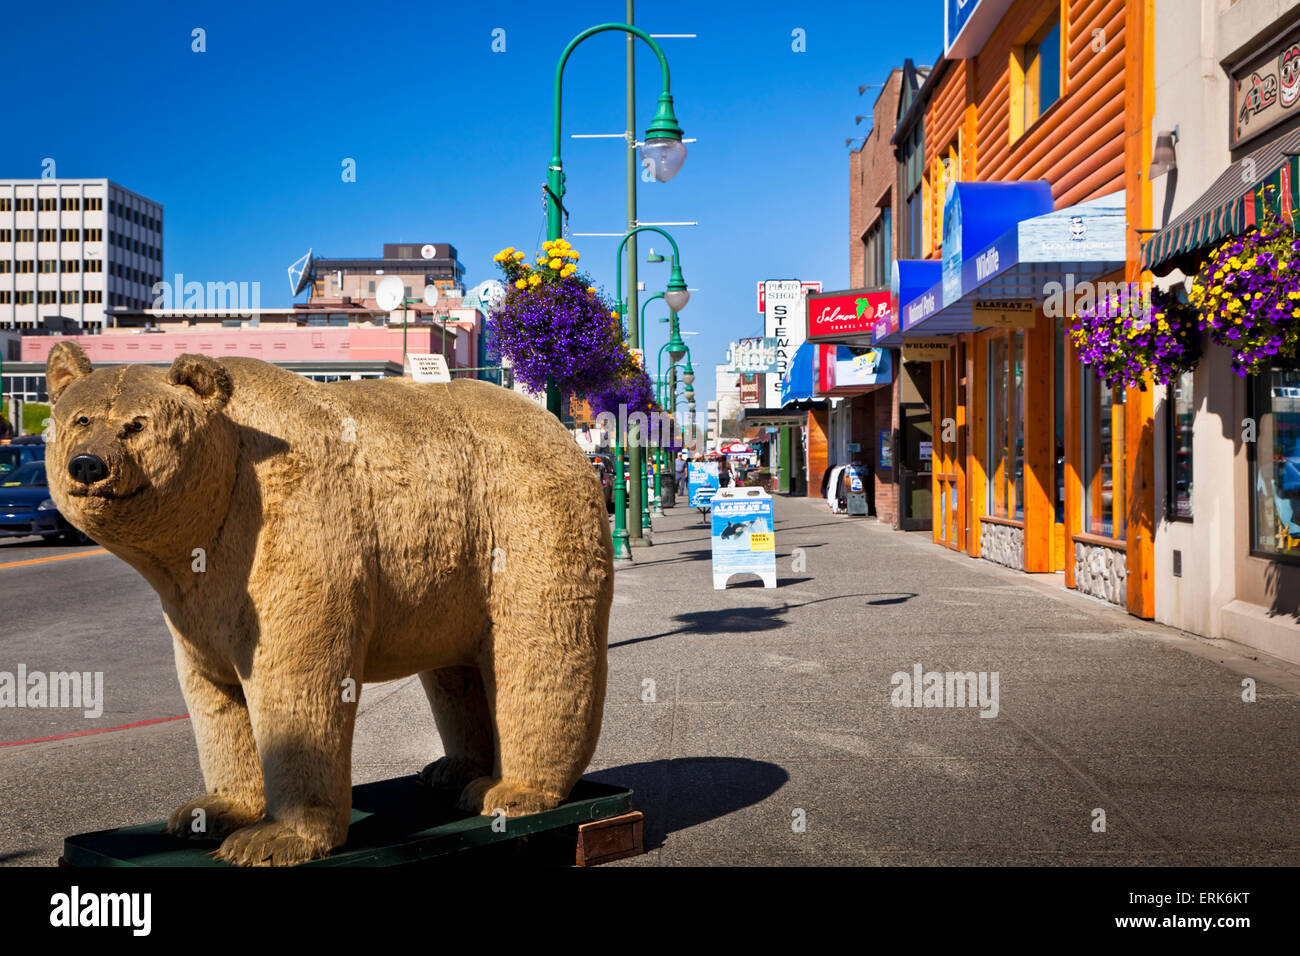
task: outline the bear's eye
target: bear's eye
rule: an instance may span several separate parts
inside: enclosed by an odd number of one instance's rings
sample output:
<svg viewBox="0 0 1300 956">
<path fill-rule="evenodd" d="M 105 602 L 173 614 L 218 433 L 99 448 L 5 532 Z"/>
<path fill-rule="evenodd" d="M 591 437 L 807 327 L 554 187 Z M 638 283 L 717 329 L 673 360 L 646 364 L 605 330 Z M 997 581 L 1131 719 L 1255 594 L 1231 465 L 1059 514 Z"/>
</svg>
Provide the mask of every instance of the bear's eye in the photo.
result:
<svg viewBox="0 0 1300 956">
<path fill-rule="evenodd" d="M 136 419 L 126 425 L 127 432 L 137 433 L 143 430 L 144 426 L 144 421 L 141 419 Z"/>
<path fill-rule="evenodd" d="M 88 416 L 82 415 L 77 418 L 76 423 L 83 426 L 87 425 L 91 422 Z"/>
</svg>

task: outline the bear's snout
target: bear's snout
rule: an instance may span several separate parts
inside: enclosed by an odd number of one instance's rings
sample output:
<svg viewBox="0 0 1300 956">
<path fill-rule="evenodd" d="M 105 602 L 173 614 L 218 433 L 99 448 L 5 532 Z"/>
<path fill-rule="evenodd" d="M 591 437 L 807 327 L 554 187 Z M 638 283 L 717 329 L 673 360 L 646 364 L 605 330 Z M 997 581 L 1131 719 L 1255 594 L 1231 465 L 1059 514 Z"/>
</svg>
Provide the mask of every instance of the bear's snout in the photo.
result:
<svg viewBox="0 0 1300 956">
<path fill-rule="evenodd" d="M 75 455 L 69 462 L 68 471 L 73 480 L 83 484 L 90 485 L 107 477 L 109 473 L 108 467 L 104 460 L 97 455 L 86 453 Z"/>
</svg>

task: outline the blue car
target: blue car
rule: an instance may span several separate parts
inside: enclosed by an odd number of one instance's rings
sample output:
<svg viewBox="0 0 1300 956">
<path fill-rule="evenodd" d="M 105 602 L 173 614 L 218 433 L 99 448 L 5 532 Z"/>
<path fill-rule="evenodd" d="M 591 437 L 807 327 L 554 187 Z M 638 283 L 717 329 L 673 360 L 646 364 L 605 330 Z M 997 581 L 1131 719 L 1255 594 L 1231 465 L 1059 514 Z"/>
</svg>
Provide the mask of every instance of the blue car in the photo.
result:
<svg viewBox="0 0 1300 956">
<path fill-rule="evenodd" d="M 67 522 L 59 512 L 49 494 L 44 461 L 28 461 L 0 477 L 0 537 L 13 537 L 39 535 L 48 540 L 59 540 L 75 544 L 89 543 L 90 539 Z"/>
<path fill-rule="evenodd" d="M 40 461 L 44 459 L 45 446 L 43 440 L 38 436 L 25 436 L 17 439 L 6 439 L 0 440 L 0 478 L 19 466 L 31 461 Z"/>
</svg>

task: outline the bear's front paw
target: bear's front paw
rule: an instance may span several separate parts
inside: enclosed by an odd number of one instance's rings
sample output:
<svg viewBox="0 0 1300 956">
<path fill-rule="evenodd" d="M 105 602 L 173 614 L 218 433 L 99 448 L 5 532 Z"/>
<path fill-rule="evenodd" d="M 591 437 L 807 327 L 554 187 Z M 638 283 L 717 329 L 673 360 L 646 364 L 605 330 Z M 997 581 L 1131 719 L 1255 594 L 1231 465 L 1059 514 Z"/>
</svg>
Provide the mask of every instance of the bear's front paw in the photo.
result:
<svg viewBox="0 0 1300 956">
<path fill-rule="evenodd" d="M 478 778 L 467 785 L 458 802 L 458 806 L 465 811 L 489 815 L 493 815 L 497 809 L 503 810 L 508 818 L 545 811 L 555 808 L 564 800 L 563 796 L 552 794 L 521 784 L 505 780 L 500 780 L 485 776 Z"/>
<path fill-rule="evenodd" d="M 298 864 L 326 856 L 332 848 L 332 841 L 326 836 L 304 835 L 286 824 L 271 820 L 266 820 L 239 830 L 227 838 L 215 854 L 217 858 L 239 866 L 285 866 Z"/>
<path fill-rule="evenodd" d="M 221 840 L 236 831 L 258 821 L 263 815 L 261 811 L 248 808 L 224 796 L 210 794 L 189 802 L 176 809 L 170 816 L 164 831 L 183 839 L 206 840 Z"/>
</svg>

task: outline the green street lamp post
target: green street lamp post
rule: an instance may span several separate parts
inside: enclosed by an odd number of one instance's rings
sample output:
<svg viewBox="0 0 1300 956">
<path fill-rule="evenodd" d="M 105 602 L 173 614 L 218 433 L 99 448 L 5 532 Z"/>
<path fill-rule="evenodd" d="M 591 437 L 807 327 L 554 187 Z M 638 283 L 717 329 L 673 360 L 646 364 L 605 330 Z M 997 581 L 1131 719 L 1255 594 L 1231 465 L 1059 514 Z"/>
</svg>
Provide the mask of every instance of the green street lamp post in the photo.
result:
<svg viewBox="0 0 1300 956">
<path fill-rule="evenodd" d="M 561 156 L 561 115 L 563 72 L 568 59 L 578 45 L 589 37 L 602 32 L 619 31 L 642 40 L 649 45 L 659 61 L 662 83 L 656 114 L 646 132 L 642 152 L 643 161 L 657 181 L 667 182 L 680 170 L 686 155 L 686 148 L 682 141 L 682 132 L 674 114 L 668 62 L 662 49 L 646 31 L 626 23 L 604 23 L 584 30 L 572 39 L 562 52 L 555 71 L 554 91 L 552 155 L 547 170 L 546 194 L 547 212 L 547 239 L 553 241 L 562 237 L 564 208 L 565 182 Z M 558 389 L 553 382 L 548 381 L 546 391 L 547 408 L 559 417 L 561 413 L 561 401 Z"/>
<path fill-rule="evenodd" d="M 670 242 L 673 249 L 671 273 L 664 295 L 665 302 L 673 313 L 685 307 L 690 297 L 680 266 L 680 253 L 674 237 L 660 227 L 646 225 L 633 228 L 624 235 L 616 250 L 616 302 L 619 313 L 624 317 L 626 334 L 631 348 L 639 350 L 641 341 L 638 317 L 633 315 L 628 322 L 628 305 L 623 296 L 623 276 L 622 261 L 625 247 L 633 236 L 646 231 L 658 233 Z M 642 508 L 643 484 L 641 477 L 642 454 L 638 436 L 628 436 L 629 469 L 632 476 L 630 505 L 620 508 L 616 497 L 614 537 L 617 558 L 629 556 L 628 546 L 646 544 L 642 533 L 645 521 Z M 620 436 L 616 436 L 616 456 L 615 471 L 616 493 L 625 481 L 622 465 Z M 673 344 L 684 351 L 685 347 L 678 333 Z M 670 351 L 670 356 L 675 360 L 681 356 Z"/>
</svg>

